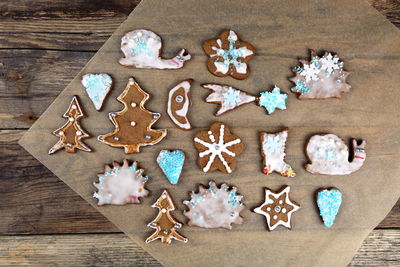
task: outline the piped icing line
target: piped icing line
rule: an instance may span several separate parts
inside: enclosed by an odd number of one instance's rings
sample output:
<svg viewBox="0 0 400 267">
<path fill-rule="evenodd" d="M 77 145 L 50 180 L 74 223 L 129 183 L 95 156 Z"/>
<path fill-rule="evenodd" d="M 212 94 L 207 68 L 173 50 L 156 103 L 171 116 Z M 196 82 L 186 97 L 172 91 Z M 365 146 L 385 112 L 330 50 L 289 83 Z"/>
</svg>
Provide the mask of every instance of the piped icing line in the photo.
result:
<svg viewBox="0 0 400 267">
<path fill-rule="evenodd" d="M 366 158 L 366 153 L 365 151 L 366 143 L 365 139 L 358 142 L 354 139 L 352 139 L 353 158 L 351 162 L 349 162 L 349 151 L 347 146 L 343 140 L 334 134 L 326 134 L 324 135 L 314 135 L 309 140 L 306 147 L 306 153 L 310 162 L 306 164 L 305 168 L 308 171 L 315 174 L 338 175 L 348 175 L 360 169 L 363 165 Z"/>
<path fill-rule="evenodd" d="M 293 92 L 299 94 L 299 99 L 322 99 L 334 97 L 336 98 L 340 98 L 343 92 L 350 92 L 351 87 L 347 82 L 348 72 L 344 70 L 344 64 L 337 55 L 326 51 L 323 56 L 319 57 L 314 50 L 310 50 L 312 60 L 308 61 L 303 59 L 299 60 L 300 65 L 292 69 L 296 76 L 288 79 L 296 85 L 290 89 Z"/>
<path fill-rule="evenodd" d="M 178 69 L 183 67 L 185 62 L 191 59 L 191 55 L 187 53 L 186 49 L 181 49 L 173 59 L 165 59 L 161 58 L 162 46 L 162 41 L 160 37 L 152 31 L 140 29 L 128 32 L 121 38 L 121 50 L 125 56 L 118 61 L 122 65 L 137 68 L 164 69 Z"/>
<path fill-rule="evenodd" d="M 254 209 L 254 212 L 266 217 L 267 225 L 269 231 L 273 230 L 280 225 L 281 225 L 291 230 L 291 219 L 293 213 L 300 209 L 300 205 L 290 199 L 290 186 L 284 186 L 279 192 L 275 192 L 268 188 L 265 188 L 265 201 L 258 207 Z"/>
<path fill-rule="evenodd" d="M 180 82 L 169 91 L 168 96 L 167 109 L 167 113 L 175 125 L 181 129 L 185 130 L 189 130 L 192 128 L 190 123 L 187 117 L 188 110 L 192 103 L 189 95 L 190 91 L 191 85 L 193 81 L 192 79 L 188 79 Z"/>
<path fill-rule="evenodd" d="M 243 196 L 237 193 L 237 188 L 234 186 L 230 187 L 225 183 L 218 187 L 215 182 L 211 180 L 208 185 L 208 188 L 200 184 L 197 192 L 192 191 L 190 194 L 190 200 L 183 201 L 183 204 L 187 206 L 189 210 L 184 211 L 184 215 L 189 219 L 188 226 L 195 226 L 205 228 L 219 228 L 232 229 L 232 224 L 243 224 L 243 219 L 240 215 L 240 213 L 245 207 L 242 200 Z"/>
<path fill-rule="evenodd" d="M 93 103 L 97 111 L 101 110 L 103 104 L 105 99 L 109 93 L 111 89 L 112 85 L 112 79 L 110 75 L 102 73 L 96 74 L 89 73 L 82 76 L 81 82 L 85 89 L 90 99 Z"/>
</svg>

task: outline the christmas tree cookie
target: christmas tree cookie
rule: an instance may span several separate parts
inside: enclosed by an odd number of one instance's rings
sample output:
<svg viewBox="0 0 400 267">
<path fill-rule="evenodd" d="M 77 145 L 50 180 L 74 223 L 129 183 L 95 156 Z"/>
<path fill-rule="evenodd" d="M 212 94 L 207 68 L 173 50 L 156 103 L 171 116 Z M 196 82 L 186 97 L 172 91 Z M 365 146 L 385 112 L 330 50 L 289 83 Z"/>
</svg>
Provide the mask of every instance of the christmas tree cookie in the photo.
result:
<svg viewBox="0 0 400 267">
<path fill-rule="evenodd" d="M 139 168 L 136 161 L 131 164 L 125 159 L 122 165 L 114 161 L 112 169 L 109 165 L 105 165 L 103 174 L 98 174 L 98 183 L 94 182 L 94 186 L 99 190 L 93 194 L 93 197 L 98 199 L 98 205 L 101 206 L 106 204 L 119 205 L 123 205 L 131 203 L 139 205 L 141 197 L 148 197 L 149 191 L 144 187 L 149 178 L 143 175 L 144 170 Z"/>
<path fill-rule="evenodd" d="M 80 118 L 84 116 L 84 115 L 78 101 L 77 96 L 74 96 L 67 110 L 64 114 L 63 117 L 69 120 L 61 127 L 52 133 L 58 137 L 59 137 L 59 141 L 50 149 L 48 153 L 52 154 L 59 150 L 64 148 L 66 152 L 71 153 L 75 153 L 77 148 L 78 149 L 88 152 L 92 151 L 88 146 L 83 143 L 82 139 L 90 137 L 90 135 L 84 131 L 80 125 Z"/>
<path fill-rule="evenodd" d="M 164 190 L 162 194 L 152 206 L 153 208 L 157 208 L 159 210 L 158 214 L 154 220 L 148 224 L 148 227 L 152 228 L 156 230 L 152 235 L 148 237 L 145 241 L 147 243 L 151 242 L 157 239 L 161 239 L 161 242 L 165 244 L 170 244 L 173 239 L 186 243 L 189 240 L 177 232 L 177 229 L 181 228 L 182 224 L 175 220 L 170 212 L 175 210 L 175 206 L 167 190 Z"/>
<path fill-rule="evenodd" d="M 168 130 L 155 130 L 150 127 L 160 118 L 160 114 L 148 111 L 144 106 L 149 98 L 149 94 L 142 90 L 138 83 L 131 77 L 123 93 L 116 99 L 124 105 L 124 109 L 118 112 L 109 114 L 109 117 L 115 127 L 114 131 L 108 134 L 98 136 L 98 140 L 114 147 L 123 147 L 126 154 L 137 153 L 140 151 L 140 147 L 157 144 L 159 142 L 166 136 Z"/>
</svg>

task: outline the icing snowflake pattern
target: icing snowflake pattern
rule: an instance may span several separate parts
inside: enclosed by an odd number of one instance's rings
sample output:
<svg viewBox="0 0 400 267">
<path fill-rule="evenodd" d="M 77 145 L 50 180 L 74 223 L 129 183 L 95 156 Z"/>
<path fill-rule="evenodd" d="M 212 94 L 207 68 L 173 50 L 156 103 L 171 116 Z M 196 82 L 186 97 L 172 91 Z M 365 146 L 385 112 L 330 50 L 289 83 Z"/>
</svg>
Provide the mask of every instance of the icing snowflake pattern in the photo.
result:
<svg viewBox="0 0 400 267">
<path fill-rule="evenodd" d="M 276 85 L 275 88 L 270 92 L 262 92 L 260 93 L 259 102 L 259 106 L 266 108 L 266 109 L 269 115 L 270 114 L 274 112 L 276 108 L 283 110 L 287 109 L 286 108 L 286 104 L 287 94 L 281 93 L 279 88 Z"/>
<path fill-rule="evenodd" d="M 332 55 L 330 52 L 327 56 L 323 56 L 320 61 L 321 61 L 321 69 L 324 70 L 325 70 L 326 74 L 330 75 L 331 74 L 335 71 L 333 70 L 341 70 L 339 69 L 343 68 L 343 62 L 339 62 L 339 58 L 337 55 L 333 56 Z"/>
<path fill-rule="evenodd" d="M 234 90 L 232 87 L 228 87 L 227 91 L 223 93 L 223 98 L 224 104 L 230 107 L 235 107 L 241 102 L 240 95 L 240 91 L 238 90 Z"/>
<path fill-rule="evenodd" d="M 207 163 L 202 170 L 207 173 L 217 156 L 221 162 L 228 173 L 232 173 L 232 170 L 228 163 L 225 159 L 223 153 L 224 153 L 235 158 L 236 154 L 228 149 L 232 146 L 241 143 L 241 140 L 238 138 L 235 139 L 226 143 L 225 143 L 224 139 L 225 129 L 225 125 L 221 123 L 219 131 L 219 138 L 217 142 L 214 135 L 212 131 L 208 131 L 209 138 L 210 142 L 205 141 L 200 139 L 196 137 L 194 141 L 208 148 L 204 151 L 199 153 L 199 157 L 202 158 L 209 155 L 209 159 Z"/>
<path fill-rule="evenodd" d="M 141 54 L 144 54 L 150 57 L 154 54 L 153 53 L 151 49 L 149 49 L 149 47 L 148 42 L 152 41 L 151 40 L 148 35 L 142 35 L 142 33 L 140 32 L 138 32 L 134 40 L 134 44 L 132 48 L 132 56 L 137 56 Z M 142 37 L 147 40 L 147 41 L 143 41 Z"/>
</svg>

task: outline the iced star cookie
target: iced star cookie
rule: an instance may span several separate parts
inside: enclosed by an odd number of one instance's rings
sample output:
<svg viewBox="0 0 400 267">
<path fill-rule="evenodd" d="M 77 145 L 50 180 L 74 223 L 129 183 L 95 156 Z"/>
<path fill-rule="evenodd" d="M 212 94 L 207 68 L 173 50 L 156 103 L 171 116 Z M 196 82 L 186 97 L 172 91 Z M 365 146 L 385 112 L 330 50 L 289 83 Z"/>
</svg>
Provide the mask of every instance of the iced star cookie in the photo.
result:
<svg viewBox="0 0 400 267">
<path fill-rule="evenodd" d="M 64 148 L 66 152 L 71 153 L 75 153 L 77 148 L 78 149 L 88 152 L 92 151 L 88 146 L 83 143 L 82 139 L 90 137 L 90 135 L 84 131 L 80 125 L 80 120 L 84 115 L 80 106 L 78 100 L 77 96 L 73 96 L 72 100 L 66 112 L 64 113 L 63 117 L 69 120 L 62 126 L 62 127 L 52 132 L 55 136 L 59 137 L 59 141 L 51 148 L 48 153 L 52 154 Z"/>
<path fill-rule="evenodd" d="M 113 205 L 138 204 L 140 203 L 140 197 L 148 197 L 149 191 L 144 187 L 149 178 L 143 175 L 144 170 L 139 168 L 136 161 L 131 164 L 125 159 L 122 165 L 114 161 L 112 169 L 109 165 L 105 165 L 103 174 L 98 174 L 98 182 L 93 183 L 97 190 L 92 196 L 98 200 L 98 206 L 109 204 Z"/>
<path fill-rule="evenodd" d="M 301 66 L 294 67 L 293 71 L 297 76 L 288 79 L 296 85 L 290 89 L 293 92 L 299 94 L 299 99 L 311 99 L 340 98 L 342 92 L 350 92 L 351 87 L 347 82 L 348 72 L 343 70 L 344 63 L 340 60 L 338 56 L 327 52 L 321 57 L 316 54 L 314 50 L 311 50 L 311 61 L 300 59 Z"/>
<path fill-rule="evenodd" d="M 206 103 L 213 103 L 219 105 L 219 109 L 215 115 L 218 116 L 235 109 L 245 104 L 252 102 L 256 102 L 258 106 L 265 108 L 268 114 L 272 113 L 277 109 L 286 110 L 286 104 L 287 94 L 281 93 L 280 89 L 276 85 L 272 91 L 267 91 L 261 92 L 259 96 L 256 96 L 235 88 L 227 85 L 213 84 L 204 84 L 201 86 L 212 91 L 206 99 Z"/>
<path fill-rule="evenodd" d="M 233 186 L 230 190 L 228 185 L 223 184 L 219 187 L 217 187 L 214 181 L 209 181 L 209 188 L 207 188 L 203 185 L 199 185 L 199 189 L 197 193 L 194 192 L 190 193 L 191 200 L 182 202 L 190 209 L 183 214 L 189 219 L 188 226 L 196 226 L 204 228 L 219 228 L 232 229 L 232 224 L 243 224 L 243 219 L 240 215 L 240 213 L 245 207 L 242 201 L 243 196 L 237 194 L 237 188 Z"/>
<path fill-rule="evenodd" d="M 109 93 L 111 89 L 112 85 L 112 79 L 110 75 L 106 74 L 84 74 L 81 81 L 82 84 L 85 88 L 88 95 L 90 99 L 93 103 L 97 111 L 101 110 L 101 108 L 103 104 L 105 99 Z"/>
<path fill-rule="evenodd" d="M 189 240 L 177 232 L 177 229 L 181 228 L 182 224 L 175 220 L 171 213 L 171 212 L 175 210 L 175 206 L 167 190 L 164 190 L 162 194 L 152 206 L 153 208 L 157 208 L 159 210 L 158 214 L 154 220 L 147 225 L 147 226 L 156 230 L 152 235 L 148 237 L 145 241 L 147 243 L 151 242 L 157 239 L 161 239 L 161 242 L 165 244 L 170 244 L 172 240 L 180 241 L 185 243 Z"/>
<path fill-rule="evenodd" d="M 317 205 L 319 209 L 320 213 L 320 215 L 326 227 L 331 227 L 333 224 L 338 213 L 340 207 L 342 203 L 342 194 L 339 189 L 335 188 L 331 188 L 327 189 L 319 189 L 317 192 Z"/>
<path fill-rule="evenodd" d="M 183 151 L 181 150 L 161 150 L 156 160 L 159 166 L 160 167 L 170 183 L 173 184 L 177 184 L 179 180 L 181 174 L 185 159 L 185 155 Z"/>
<path fill-rule="evenodd" d="M 195 147 L 199 153 L 198 162 L 199 167 L 205 172 L 211 172 L 215 170 L 219 170 L 224 173 L 231 174 L 236 167 L 237 162 L 236 158 L 244 149 L 244 145 L 240 138 L 230 132 L 228 126 L 219 122 L 217 122 L 212 124 L 208 131 L 200 131 L 195 135 L 194 142 Z"/>
<path fill-rule="evenodd" d="M 189 130 L 192 128 L 190 123 L 187 117 L 188 110 L 192 103 L 191 102 L 189 95 L 191 84 L 193 81 L 192 79 L 188 79 L 183 81 L 179 83 L 169 91 L 167 107 L 167 113 L 175 125 L 179 128 L 183 130 Z"/>
<path fill-rule="evenodd" d="M 283 131 L 275 133 L 260 132 L 261 152 L 263 159 L 263 173 L 268 175 L 272 173 L 272 172 L 276 172 L 284 176 L 289 177 L 295 177 L 296 174 L 293 170 L 290 165 L 285 162 L 284 159 L 286 155 L 285 148 L 288 135 L 288 130 L 284 129 Z"/>
<path fill-rule="evenodd" d="M 311 161 L 305 167 L 307 171 L 315 174 L 338 175 L 345 175 L 350 174 L 360 169 L 363 165 L 366 158 L 366 154 L 365 150 L 366 144 L 365 140 L 358 141 L 352 138 L 353 152 L 353 158 L 351 162 L 349 162 L 349 151 L 344 141 L 334 134 L 327 134 L 325 135 L 314 135 L 309 140 L 306 149 L 307 158 Z"/>
<path fill-rule="evenodd" d="M 235 32 L 231 30 L 225 30 L 215 39 L 209 39 L 203 43 L 203 49 L 209 57 L 207 66 L 209 71 L 214 75 L 219 77 L 230 76 L 236 79 L 242 80 L 248 77 L 250 73 L 249 61 L 254 57 L 255 49 L 250 43 L 241 41 Z"/>
<path fill-rule="evenodd" d="M 113 147 L 123 147 L 126 154 L 136 153 L 140 152 L 140 147 L 157 144 L 159 142 L 168 134 L 166 129 L 157 130 L 152 128 L 152 125 L 160 118 L 160 114 L 151 112 L 144 107 L 145 104 L 150 97 L 133 78 L 130 78 L 126 87 L 117 100 L 125 106 L 121 111 L 109 113 L 109 117 L 115 128 L 113 132 L 103 135 L 98 136 L 98 140 Z"/>
<path fill-rule="evenodd" d="M 268 230 L 270 231 L 274 230 L 277 226 L 281 225 L 291 230 L 291 222 L 292 214 L 296 211 L 300 209 L 300 205 L 290 199 L 290 186 L 284 186 L 279 192 L 275 192 L 267 188 L 265 190 L 265 202 L 260 206 L 254 209 L 254 213 L 255 212 L 266 217 Z"/>
<path fill-rule="evenodd" d="M 138 29 L 127 33 L 121 38 L 121 49 L 125 57 L 120 59 L 119 63 L 124 66 L 128 66 L 136 68 L 161 69 L 178 69 L 183 67 L 185 62 L 191 59 L 191 55 L 187 53 L 185 49 L 181 49 L 176 56 L 170 59 L 163 59 L 160 55 L 162 51 L 162 40 L 158 35 L 151 31 L 142 29 Z"/>
</svg>

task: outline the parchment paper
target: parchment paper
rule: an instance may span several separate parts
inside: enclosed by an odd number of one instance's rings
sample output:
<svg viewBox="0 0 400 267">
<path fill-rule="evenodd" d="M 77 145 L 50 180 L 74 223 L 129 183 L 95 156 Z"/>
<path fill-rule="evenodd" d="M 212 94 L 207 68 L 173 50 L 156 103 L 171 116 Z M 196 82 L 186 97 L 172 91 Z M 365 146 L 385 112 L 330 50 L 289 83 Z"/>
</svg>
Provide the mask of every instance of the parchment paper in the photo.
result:
<svg viewBox="0 0 400 267">
<path fill-rule="evenodd" d="M 242 0 L 229 1 L 197 0 L 164 1 L 144 0 L 46 111 L 21 140 L 20 144 L 87 201 L 164 265 L 171 266 L 251 265 L 342 266 L 348 263 L 368 233 L 384 218 L 396 201 L 400 192 L 400 134 L 398 117 L 400 94 L 400 36 L 398 31 L 364 0 L 272 0 L 268 1 Z M 125 87 L 130 76 L 134 77 L 144 89 L 152 95 L 146 107 L 155 112 L 161 112 L 162 116 L 155 126 L 168 129 L 167 138 L 155 146 L 143 148 L 140 154 L 126 156 L 122 149 L 112 148 L 92 138 L 85 141 L 95 152 L 70 154 L 61 151 L 53 155 L 46 154 L 50 148 L 58 139 L 50 133 L 66 121 L 61 117 L 74 94 L 79 95 L 84 110 L 88 117 L 82 120 L 83 127 L 94 136 L 110 132 L 114 128 L 108 117 L 108 112 L 121 110 L 123 106 L 115 100 Z M 164 189 L 168 189 L 180 210 L 174 212 L 175 218 L 187 223 L 181 212 L 186 207 L 181 203 L 199 183 L 207 183 L 210 179 L 238 186 L 248 209 L 241 213 L 245 219 L 244 225 L 235 225 L 233 230 L 210 230 L 185 226 L 179 231 L 190 240 L 187 244 L 176 242 L 168 246 L 155 242 L 146 245 L 143 240 L 154 231 L 145 225 L 157 215 L 157 210 L 150 207 Z M 344 61 L 346 69 L 352 72 L 348 80 L 353 87 L 341 100 L 299 101 L 288 89 L 293 85 L 286 79 L 292 75 L 290 68 L 298 64 L 297 58 L 309 56 L 309 49 L 336 51 Z M 351 137 L 367 139 L 367 160 L 361 170 L 348 176 L 326 176 L 307 173 L 303 167 L 306 160 L 304 150 L 307 138 L 316 133 L 334 133 L 348 141 Z M 103 172 L 103 164 L 125 158 L 138 160 L 151 178 L 148 184 L 151 194 L 141 205 L 109 206 L 98 208 L 92 194 L 95 189 L 92 185 L 97 173 Z M 124 33 L 137 28 L 149 29 L 159 34 L 164 42 L 164 56 L 172 57 L 181 47 L 188 49 L 193 58 L 182 70 L 138 70 L 120 66 L 117 61 L 122 55 L 120 51 L 120 40 Z M 214 120 L 227 123 L 233 132 L 242 138 L 246 144 L 245 152 L 240 155 L 237 168 L 231 176 L 217 172 L 205 174 L 195 165 L 197 156 L 192 140 L 197 130 L 207 128 Z M 204 40 L 215 37 L 224 29 L 234 29 L 243 40 L 251 43 L 257 48 L 257 54 L 251 62 L 252 74 L 244 81 L 215 77 L 206 70 L 206 58 L 201 46 Z M 203 102 L 209 92 L 199 86 L 206 82 L 224 83 L 254 93 L 272 88 L 275 83 L 289 95 L 287 102 L 288 110 L 276 112 L 268 117 L 263 109 L 251 104 L 217 118 L 213 115 L 217 106 Z M 264 185 L 276 190 L 285 184 L 292 185 L 292 198 L 303 207 L 293 215 L 293 229 L 279 228 L 272 232 L 266 231 L 265 218 L 250 211 L 264 201 Z M 290 179 L 277 175 L 264 176 L 261 172 L 262 159 L 259 153 L 258 131 L 276 131 L 289 126 L 286 161 L 297 171 L 297 177 Z M 190 94 L 194 103 L 190 111 L 190 119 L 195 128 L 187 132 L 176 129 L 166 114 L 167 91 L 179 81 L 188 78 L 196 79 Z M 331 186 L 339 187 L 344 195 L 344 201 L 334 226 L 330 229 L 323 226 L 314 201 L 314 193 L 318 188 Z M 106 101 L 103 112 L 96 112 L 79 81 L 83 73 L 110 73 L 114 80 L 114 88 Z M 180 148 L 186 152 L 187 158 L 179 185 L 171 186 L 154 161 L 160 149 Z"/>
</svg>

